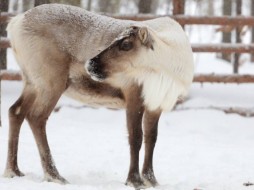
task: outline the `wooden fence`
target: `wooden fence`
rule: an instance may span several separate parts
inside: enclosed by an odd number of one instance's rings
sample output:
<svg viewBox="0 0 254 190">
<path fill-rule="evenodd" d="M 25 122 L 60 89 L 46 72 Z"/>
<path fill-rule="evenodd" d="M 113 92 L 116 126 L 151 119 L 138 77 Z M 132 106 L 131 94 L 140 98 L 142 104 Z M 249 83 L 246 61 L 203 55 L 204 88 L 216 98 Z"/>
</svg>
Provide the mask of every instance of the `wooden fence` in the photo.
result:
<svg viewBox="0 0 254 190">
<path fill-rule="evenodd" d="M 254 27 L 254 17 L 248 16 L 233 16 L 235 17 L 227 16 L 212 17 L 206 16 L 201 17 L 197 16 L 173 15 L 167 15 L 178 21 L 182 25 L 226 25 L 237 26 L 237 27 L 246 25 Z M 247 53 L 254 54 L 254 44 L 246 44 L 238 43 L 232 44 L 222 43 L 220 44 L 192 44 L 193 52 L 199 53 L 204 52 L 210 52 L 233 53 Z M 217 75 L 214 74 L 210 75 L 196 75 L 193 82 L 213 82 L 220 83 L 218 82 L 225 83 L 254 83 L 254 75 Z M 144 15 L 140 14 L 141 15 L 107 15 L 115 18 L 139 21 L 151 19 L 161 16 L 148 15 Z M 20 73 L 10 72 L 6 70 L 2 70 L 0 74 L 0 80 L 21 80 Z M 6 23 L 13 14 L 7 13 L 2 13 L 0 17 L 0 24 Z M 10 44 L 8 39 L 2 37 L 0 41 L 0 48 L 9 48 Z"/>
</svg>

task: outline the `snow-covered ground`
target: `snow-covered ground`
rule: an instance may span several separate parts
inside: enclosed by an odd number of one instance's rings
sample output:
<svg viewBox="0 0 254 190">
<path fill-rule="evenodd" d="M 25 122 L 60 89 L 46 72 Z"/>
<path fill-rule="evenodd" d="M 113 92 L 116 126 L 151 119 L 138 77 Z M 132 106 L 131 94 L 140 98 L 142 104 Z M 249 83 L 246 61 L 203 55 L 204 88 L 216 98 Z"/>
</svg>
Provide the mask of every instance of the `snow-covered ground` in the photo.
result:
<svg viewBox="0 0 254 190">
<path fill-rule="evenodd" d="M 226 84 L 204 84 L 193 84 L 191 89 L 189 98 L 185 103 L 178 106 L 176 110 L 162 115 L 159 125 L 158 141 L 155 149 L 154 162 L 155 173 L 160 185 L 154 189 L 175 190 L 254 190 L 254 186 L 244 187 L 243 183 L 254 182 L 254 118 L 243 117 L 236 114 L 226 114 L 222 111 L 209 109 L 212 107 L 238 107 L 250 109 L 254 109 L 254 84 Z M 129 164 L 129 150 L 126 127 L 125 114 L 123 110 L 116 111 L 104 109 L 81 108 L 81 104 L 62 96 L 58 104 L 62 108 L 57 112 L 53 112 L 48 122 L 47 131 L 50 145 L 58 170 L 71 184 L 61 185 L 43 181 L 43 174 L 37 149 L 31 131 L 25 121 L 21 130 L 19 153 L 19 167 L 26 175 L 25 177 L 8 179 L 1 176 L 4 171 L 7 152 L 8 128 L 8 109 L 18 97 L 22 88 L 22 82 L 2 81 L 2 127 L 0 131 L 0 190 L 85 190 L 122 190 L 133 189 L 124 185 L 127 175 Z M 195 54 L 195 73 L 219 73 L 228 74 L 232 73 L 232 66 L 224 61 L 217 59 L 215 54 L 202 54 Z M 218 43 L 221 37 L 219 33 L 214 33 L 215 27 L 206 26 L 192 27 L 187 26 L 186 30 L 192 43 Z M 254 74 L 254 65 L 243 60 L 240 70 L 241 74 L 245 73 Z M 11 50 L 8 50 L 8 68 L 14 70 L 18 68 L 11 54 Z M 142 158 L 144 152 L 142 148 L 140 153 Z M 141 166 L 143 162 L 141 158 L 140 162 Z"/>
<path fill-rule="evenodd" d="M 178 106 L 178 111 L 163 114 L 159 124 L 159 133 L 154 158 L 155 172 L 160 185 L 154 189 L 173 190 L 253 190 L 254 186 L 247 187 L 242 184 L 249 182 L 254 183 L 254 118 L 248 118 L 233 114 L 226 114 L 221 111 L 208 109 L 212 106 L 219 107 L 239 107 L 253 109 L 254 105 L 254 84 L 231 85 L 219 84 L 192 84 L 189 100 Z M 124 185 L 128 170 L 129 162 L 129 151 L 124 110 L 116 111 L 103 109 L 80 108 L 81 104 L 63 96 L 57 105 L 63 106 L 59 112 L 54 112 L 49 119 L 47 128 L 49 141 L 56 164 L 60 172 L 71 184 L 66 185 L 44 182 L 38 152 L 32 135 L 27 123 L 22 126 L 19 151 L 19 166 L 26 176 L 21 178 L 7 179 L 0 176 L 0 190 L 40 190 L 44 189 L 89 190 L 110 190 L 133 189 Z M 2 120 L 3 126 L 0 130 L 0 173 L 3 173 L 6 160 L 8 133 L 8 122 L 7 113 L 10 106 L 18 97 L 22 88 L 22 82 L 12 82 L 2 81 Z M 198 54 L 196 58 L 196 72 L 206 73 L 210 72 L 223 73 L 231 73 L 232 68 L 229 64 L 215 58 L 215 54 Z M 254 73 L 253 65 L 245 63 L 239 70 L 243 73 Z M 16 69 L 15 61 L 9 52 L 9 69 Z M 141 149 L 141 159 L 144 153 Z"/>
<path fill-rule="evenodd" d="M 242 117 L 235 114 L 225 114 L 224 112 L 206 109 L 195 109 L 195 107 L 209 107 L 210 105 L 223 106 L 253 107 L 254 93 L 254 85 L 237 85 L 193 84 L 191 91 L 190 99 L 178 108 L 190 107 L 194 109 L 182 111 L 175 111 L 163 114 L 159 124 L 159 134 L 154 159 L 155 170 L 160 186 L 154 189 L 177 190 L 199 189 L 206 190 L 250 190 L 254 188 L 243 186 L 247 181 L 254 182 L 254 119 Z M 19 166 L 26 176 L 21 178 L 7 179 L 0 176 L 0 190 L 8 190 L 61 189 L 76 190 L 80 189 L 103 190 L 109 190 L 132 189 L 125 186 L 124 182 L 128 171 L 129 155 L 125 117 L 124 111 L 115 111 L 104 109 L 79 108 L 80 104 L 64 97 L 58 102 L 62 107 L 59 112 L 54 112 L 48 122 L 48 137 L 56 164 L 62 175 L 68 179 L 71 184 L 65 185 L 43 182 L 43 176 L 38 153 L 33 137 L 27 123 L 22 126 L 19 151 Z M 2 86 L 2 118 L 3 126 L 0 130 L 0 174 L 4 171 L 6 159 L 8 132 L 8 125 L 7 112 L 8 108 L 18 96 L 22 88 L 21 82 L 11 82 L 3 81 Z M 75 108 L 68 106 L 72 104 Z"/>
</svg>

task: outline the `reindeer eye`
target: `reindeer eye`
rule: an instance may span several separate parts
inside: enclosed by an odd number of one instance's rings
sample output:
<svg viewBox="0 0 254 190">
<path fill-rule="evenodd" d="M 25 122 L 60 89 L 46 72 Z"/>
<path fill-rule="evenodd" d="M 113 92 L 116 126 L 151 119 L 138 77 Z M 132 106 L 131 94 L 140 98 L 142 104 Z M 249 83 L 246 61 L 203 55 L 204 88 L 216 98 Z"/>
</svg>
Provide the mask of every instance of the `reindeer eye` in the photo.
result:
<svg viewBox="0 0 254 190">
<path fill-rule="evenodd" d="M 133 45 L 131 42 L 127 41 L 123 41 L 120 45 L 119 49 L 120 47 L 120 50 L 126 51 L 130 51 L 128 50 L 132 49 Z"/>
</svg>

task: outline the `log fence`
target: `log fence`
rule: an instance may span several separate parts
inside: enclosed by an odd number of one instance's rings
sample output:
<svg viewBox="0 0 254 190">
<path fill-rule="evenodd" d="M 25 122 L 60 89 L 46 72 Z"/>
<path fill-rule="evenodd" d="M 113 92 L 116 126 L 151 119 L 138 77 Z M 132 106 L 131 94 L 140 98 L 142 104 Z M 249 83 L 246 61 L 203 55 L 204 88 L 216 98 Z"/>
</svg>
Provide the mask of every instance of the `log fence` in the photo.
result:
<svg viewBox="0 0 254 190">
<path fill-rule="evenodd" d="M 175 14 L 177 15 L 171 15 L 169 16 L 179 22 L 182 26 L 187 25 L 221 25 L 242 26 L 246 25 L 254 27 L 254 16 L 233 16 L 235 17 L 227 16 L 219 16 L 215 17 L 205 16 L 191 16 L 181 15 Z M 220 44 L 192 44 L 193 52 L 199 53 L 206 52 L 211 52 L 234 53 L 247 53 L 254 54 L 254 44 L 244 44 L 240 43 L 230 44 L 222 43 Z M 221 75 L 211 74 L 209 75 L 196 75 L 194 78 L 194 82 L 205 82 L 228 83 L 254 83 L 254 75 Z M 116 15 L 118 14 L 113 15 L 105 14 L 108 16 L 114 17 L 114 18 L 130 20 L 141 21 L 156 18 L 161 16 L 148 15 Z M 0 80 L 21 80 L 21 75 L 17 72 L 11 72 L 7 70 L 2 70 L 0 74 Z M 13 14 L 5 12 L 0 15 L 0 24 L 7 23 L 10 18 L 15 15 Z M 1 37 L 0 44 L 0 48 L 11 48 L 10 43 L 7 38 Z"/>
</svg>

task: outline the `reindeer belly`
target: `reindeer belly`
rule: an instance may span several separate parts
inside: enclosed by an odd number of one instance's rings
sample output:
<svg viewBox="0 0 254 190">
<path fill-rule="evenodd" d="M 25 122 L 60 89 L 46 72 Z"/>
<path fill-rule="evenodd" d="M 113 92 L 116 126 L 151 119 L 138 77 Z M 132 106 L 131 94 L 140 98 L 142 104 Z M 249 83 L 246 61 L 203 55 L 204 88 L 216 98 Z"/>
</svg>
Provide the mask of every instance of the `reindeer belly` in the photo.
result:
<svg viewBox="0 0 254 190">
<path fill-rule="evenodd" d="M 83 73 L 83 75 L 75 76 L 74 78 L 70 78 L 69 81 L 68 87 L 65 92 L 64 94 L 71 98 L 72 98 L 83 103 L 88 106 L 95 107 L 105 107 L 113 109 L 120 109 L 125 108 L 125 103 L 124 96 L 121 90 L 113 87 L 107 84 L 102 83 L 94 81 L 88 76 L 87 75 Z"/>
<path fill-rule="evenodd" d="M 112 109 L 122 109 L 125 107 L 125 103 L 122 99 L 106 96 L 95 94 L 88 93 L 84 90 L 76 90 L 72 88 L 68 88 L 64 94 L 69 97 L 74 99 L 90 107 L 98 108 L 99 107 L 104 107 Z"/>
</svg>

